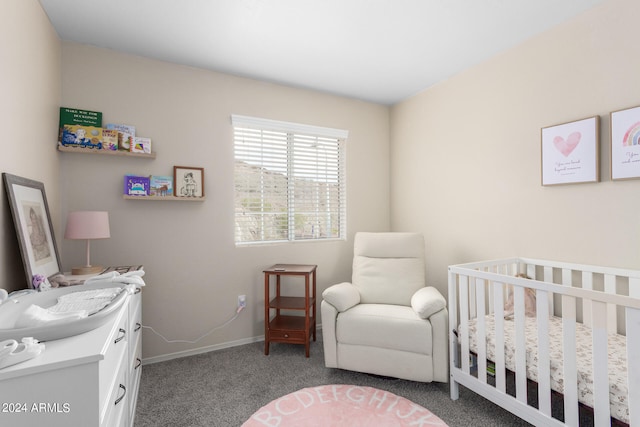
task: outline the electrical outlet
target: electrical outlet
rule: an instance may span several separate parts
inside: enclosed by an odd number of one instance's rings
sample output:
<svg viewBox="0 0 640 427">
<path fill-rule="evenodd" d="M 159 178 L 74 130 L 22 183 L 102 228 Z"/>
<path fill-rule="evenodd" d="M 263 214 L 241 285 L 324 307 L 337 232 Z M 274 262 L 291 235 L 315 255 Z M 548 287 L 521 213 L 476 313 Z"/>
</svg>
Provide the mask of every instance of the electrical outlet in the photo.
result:
<svg viewBox="0 0 640 427">
<path fill-rule="evenodd" d="M 237 306 L 239 308 L 245 308 L 246 306 L 246 295 L 238 295 Z"/>
</svg>

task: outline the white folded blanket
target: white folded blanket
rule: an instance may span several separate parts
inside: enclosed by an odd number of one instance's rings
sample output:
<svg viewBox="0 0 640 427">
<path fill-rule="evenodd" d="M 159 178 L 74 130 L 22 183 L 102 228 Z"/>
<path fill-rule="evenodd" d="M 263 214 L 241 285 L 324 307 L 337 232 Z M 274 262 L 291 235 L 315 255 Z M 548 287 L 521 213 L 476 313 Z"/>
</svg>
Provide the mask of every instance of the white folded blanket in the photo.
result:
<svg viewBox="0 0 640 427">
<path fill-rule="evenodd" d="M 121 274 L 117 272 L 111 272 L 91 277 L 85 281 L 85 285 L 88 284 L 92 284 L 101 283 L 108 284 L 112 283 L 129 284 L 137 285 L 141 286 L 145 286 L 145 282 L 142 278 L 146 272 L 143 270 L 137 270 Z"/>
<path fill-rule="evenodd" d="M 53 323 L 63 323 L 73 320 L 85 318 L 101 310 L 114 300 L 121 292 L 128 291 L 122 287 L 107 288 L 83 291 L 71 292 L 59 297 L 56 304 L 46 309 L 34 304 L 30 305 L 25 311 L 20 314 L 16 321 L 15 327 L 20 328 L 37 327 L 45 324 L 49 325 Z"/>
<path fill-rule="evenodd" d="M 113 287 L 111 288 L 98 289 L 85 291 L 73 292 L 60 296 L 56 305 L 49 308 L 48 311 L 52 313 L 61 314 L 83 310 L 89 315 L 96 313 L 106 306 L 118 295 L 124 290 L 119 287 Z"/>
<path fill-rule="evenodd" d="M 88 315 L 86 310 L 71 311 L 62 313 L 57 313 L 33 304 L 23 311 L 16 321 L 15 326 L 17 328 L 24 328 L 35 327 L 47 324 L 48 325 L 67 322 L 71 320 L 86 318 Z"/>
</svg>

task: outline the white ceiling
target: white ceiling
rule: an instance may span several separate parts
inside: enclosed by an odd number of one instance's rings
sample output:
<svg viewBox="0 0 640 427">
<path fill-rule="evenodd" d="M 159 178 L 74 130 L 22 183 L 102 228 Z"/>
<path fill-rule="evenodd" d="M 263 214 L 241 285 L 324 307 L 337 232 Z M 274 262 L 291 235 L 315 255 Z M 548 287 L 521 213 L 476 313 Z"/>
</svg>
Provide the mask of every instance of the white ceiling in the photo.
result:
<svg viewBox="0 0 640 427">
<path fill-rule="evenodd" d="M 605 0 L 39 0 L 61 39 L 74 41 L 181 64 L 298 87 L 312 89 L 387 105 L 394 104 L 567 20 Z"/>
</svg>

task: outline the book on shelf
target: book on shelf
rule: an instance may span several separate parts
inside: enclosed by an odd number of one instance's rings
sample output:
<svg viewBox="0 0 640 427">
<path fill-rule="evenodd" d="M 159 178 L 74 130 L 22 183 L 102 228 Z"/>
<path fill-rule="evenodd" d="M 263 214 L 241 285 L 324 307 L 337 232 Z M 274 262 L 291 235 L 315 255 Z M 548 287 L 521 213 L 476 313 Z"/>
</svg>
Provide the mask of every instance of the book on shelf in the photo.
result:
<svg viewBox="0 0 640 427">
<path fill-rule="evenodd" d="M 124 180 L 124 194 L 131 196 L 148 196 L 150 193 L 150 179 L 148 176 L 130 175 L 125 175 Z"/>
<path fill-rule="evenodd" d="M 102 113 L 91 111 L 64 107 L 60 107 L 60 119 L 59 123 L 61 128 L 64 124 L 72 125 L 80 125 L 98 127 L 102 127 Z"/>
<path fill-rule="evenodd" d="M 130 135 L 135 136 L 136 130 L 135 126 L 123 124 L 118 124 L 110 123 L 106 125 L 106 129 L 111 129 L 130 134 Z"/>
<path fill-rule="evenodd" d="M 106 125 L 106 129 L 115 130 L 118 132 L 118 150 L 131 151 L 131 145 L 136 131 L 135 126 L 123 124 L 118 124 L 110 123 Z"/>
<path fill-rule="evenodd" d="M 102 149 L 103 145 L 103 129 L 99 127 L 79 125 L 72 125 L 64 124 L 61 130 L 61 137 L 59 142 L 62 146 L 79 147 L 83 148 Z"/>
<path fill-rule="evenodd" d="M 162 197 L 167 196 L 173 196 L 173 176 L 160 176 L 152 175 L 150 178 L 150 191 L 149 195 L 154 196 Z"/>
<path fill-rule="evenodd" d="M 102 127 L 102 112 L 98 112 L 65 107 L 60 107 L 59 124 L 59 130 L 58 141 L 61 142 L 63 135 L 63 130 L 65 125 L 76 125 L 100 128 Z"/>
<path fill-rule="evenodd" d="M 118 131 L 111 129 L 103 129 L 102 132 L 103 139 L 102 140 L 103 144 L 102 145 L 102 149 L 105 150 L 115 151 L 118 150 Z"/>
<path fill-rule="evenodd" d="M 137 153 L 142 153 L 151 154 L 151 139 L 144 137 L 133 137 L 130 146 L 130 152 Z"/>
</svg>

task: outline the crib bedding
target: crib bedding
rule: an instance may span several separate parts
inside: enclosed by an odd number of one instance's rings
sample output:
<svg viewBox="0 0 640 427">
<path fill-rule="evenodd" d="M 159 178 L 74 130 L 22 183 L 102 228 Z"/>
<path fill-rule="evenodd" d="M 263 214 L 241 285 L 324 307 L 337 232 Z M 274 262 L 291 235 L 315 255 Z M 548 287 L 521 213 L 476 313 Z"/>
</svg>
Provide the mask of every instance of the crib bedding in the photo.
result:
<svg viewBox="0 0 640 427">
<path fill-rule="evenodd" d="M 610 387 L 609 391 L 611 416 L 626 423 L 629 422 L 627 371 L 626 337 L 616 334 L 608 334 L 608 367 Z M 589 407 L 593 407 L 592 342 L 591 329 L 581 323 L 576 323 L 576 357 L 578 377 L 578 400 Z M 551 379 L 551 389 L 563 394 L 562 322 L 562 318 L 553 316 L 549 320 L 549 351 Z M 526 354 L 527 377 L 531 380 L 537 382 L 538 367 L 537 325 L 535 317 L 526 317 L 525 328 L 527 355 Z M 505 339 L 505 365 L 508 370 L 515 371 L 515 327 L 513 319 L 505 319 L 504 323 Z M 495 363 L 495 319 L 492 314 L 485 317 L 487 359 Z M 477 319 L 470 319 L 469 324 L 469 347 L 472 352 L 477 352 Z"/>
</svg>

